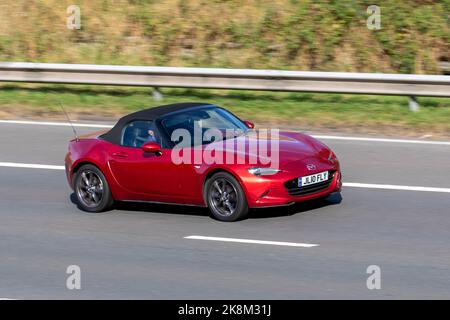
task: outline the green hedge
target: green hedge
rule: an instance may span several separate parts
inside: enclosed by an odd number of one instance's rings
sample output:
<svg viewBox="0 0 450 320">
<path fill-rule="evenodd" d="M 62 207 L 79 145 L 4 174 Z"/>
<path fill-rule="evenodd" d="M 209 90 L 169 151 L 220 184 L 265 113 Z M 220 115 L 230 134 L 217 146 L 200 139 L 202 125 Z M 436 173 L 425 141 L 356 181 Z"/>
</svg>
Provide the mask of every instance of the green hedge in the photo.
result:
<svg viewBox="0 0 450 320">
<path fill-rule="evenodd" d="M 298 0 L 163 0 L 68 1 L 48 0 L 35 1 L 17 0 L 0 7 L 0 61 L 28 61 L 80 63 L 191 66 L 253 68 L 270 68 L 308 70 L 373 72 L 424 73 L 439 73 L 439 59 L 448 59 L 450 50 L 450 0 L 437 1 L 423 0 L 388 0 L 378 1 L 381 10 L 381 30 L 368 30 L 366 26 L 367 7 L 377 1 L 347 0 L 322 0 L 318 1 Z M 81 30 L 70 30 L 66 28 L 67 6 L 74 3 L 81 7 Z"/>
</svg>

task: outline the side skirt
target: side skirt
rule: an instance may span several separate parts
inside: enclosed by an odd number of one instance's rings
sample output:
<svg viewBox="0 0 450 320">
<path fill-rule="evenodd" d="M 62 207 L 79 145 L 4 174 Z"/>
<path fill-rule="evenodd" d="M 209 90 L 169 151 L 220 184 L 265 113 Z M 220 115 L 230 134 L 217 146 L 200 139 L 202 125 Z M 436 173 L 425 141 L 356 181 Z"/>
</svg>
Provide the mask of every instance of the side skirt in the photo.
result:
<svg viewBox="0 0 450 320">
<path fill-rule="evenodd" d="M 186 206 L 197 207 L 208 207 L 205 205 L 191 204 L 187 204 L 168 202 L 153 201 L 137 200 L 117 200 L 118 202 L 137 203 L 159 204 L 166 205 Z"/>
</svg>

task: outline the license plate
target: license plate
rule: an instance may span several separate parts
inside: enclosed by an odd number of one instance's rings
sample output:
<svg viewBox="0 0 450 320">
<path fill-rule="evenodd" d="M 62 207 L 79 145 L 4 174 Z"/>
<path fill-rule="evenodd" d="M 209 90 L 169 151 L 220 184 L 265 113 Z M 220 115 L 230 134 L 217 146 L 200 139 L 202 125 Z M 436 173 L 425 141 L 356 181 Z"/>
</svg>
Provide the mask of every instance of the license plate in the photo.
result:
<svg viewBox="0 0 450 320">
<path fill-rule="evenodd" d="M 298 187 L 300 188 L 306 186 L 315 184 L 328 180 L 328 171 L 324 171 L 324 172 L 319 173 L 303 177 L 299 177 L 298 180 Z"/>
</svg>

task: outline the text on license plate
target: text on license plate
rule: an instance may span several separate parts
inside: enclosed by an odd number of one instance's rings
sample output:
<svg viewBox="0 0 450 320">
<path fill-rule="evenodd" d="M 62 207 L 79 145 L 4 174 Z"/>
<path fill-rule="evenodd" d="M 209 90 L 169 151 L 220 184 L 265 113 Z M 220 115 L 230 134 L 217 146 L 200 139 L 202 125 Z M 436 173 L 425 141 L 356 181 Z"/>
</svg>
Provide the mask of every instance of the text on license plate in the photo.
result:
<svg viewBox="0 0 450 320">
<path fill-rule="evenodd" d="M 301 177 L 298 178 L 298 185 L 299 189 L 301 187 L 315 184 L 328 180 L 328 176 L 329 172 L 328 171 L 324 171 L 319 173 L 307 176 Z"/>
</svg>

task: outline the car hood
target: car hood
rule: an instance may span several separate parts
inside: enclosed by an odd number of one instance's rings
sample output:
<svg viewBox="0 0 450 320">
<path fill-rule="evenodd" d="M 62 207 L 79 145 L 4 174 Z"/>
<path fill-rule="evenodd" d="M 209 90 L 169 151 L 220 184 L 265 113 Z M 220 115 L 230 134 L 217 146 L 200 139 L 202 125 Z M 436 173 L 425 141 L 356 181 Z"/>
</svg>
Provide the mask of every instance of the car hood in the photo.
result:
<svg viewBox="0 0 450 320">
<path fill-rule="evenodd" d="M 275 159 L 271 152 L 278 152 L 278 163 L 281 168 L 291 163 L 301 161 L 313 159 L 318 160 L 327 158 L 329 154 L 329 148 L 319 141 L 305 134 L 294 132 L 281 132 L 277 135 L 267 137 L 262 131 L 253 131 L 253 133 L 249 133 L 235 138 L 224 141 L 220 141 L 212 143 L 204 147 L 219 150 L 223 150 L 226 152 L 234 152 L 238 155 L 247 156 L 258 157 L 262 163 L 266 163 L 271 159 Z M 259 148 L 255 146 L 263 146 L 261 152 L 258 152 Z M 264 147 L 267 148 L 265 152 Z"/>
</svg>

